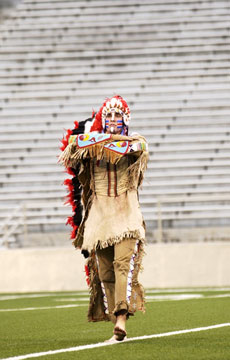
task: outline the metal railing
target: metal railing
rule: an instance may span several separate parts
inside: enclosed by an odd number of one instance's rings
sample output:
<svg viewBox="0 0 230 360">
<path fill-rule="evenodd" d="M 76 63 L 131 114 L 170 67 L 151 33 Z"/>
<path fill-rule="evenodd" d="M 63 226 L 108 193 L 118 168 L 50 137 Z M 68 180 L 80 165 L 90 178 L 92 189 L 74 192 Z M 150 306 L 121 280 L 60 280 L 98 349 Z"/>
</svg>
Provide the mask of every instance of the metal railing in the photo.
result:
<svg viewBox="0 0 230 360">
<path fill-rule="evenodd" d="M 27 238 L 28 234 L 26 215 L 27 207 L 25 203 L 21 203 L 23 204 L 18 205 L 10 215 L 8 215 L 1 226 L 1 233 L 3 234 L 1 238 L 0 239 L 0 246 L 2 246 L 9 247 L 9 246 L 12 242 L 16 242 L 15 232 L 20 228 L 24 234 L 24 237 Z M 9 224 L 12 222 L 13 220 L 13 224 Z"/>
</svg>

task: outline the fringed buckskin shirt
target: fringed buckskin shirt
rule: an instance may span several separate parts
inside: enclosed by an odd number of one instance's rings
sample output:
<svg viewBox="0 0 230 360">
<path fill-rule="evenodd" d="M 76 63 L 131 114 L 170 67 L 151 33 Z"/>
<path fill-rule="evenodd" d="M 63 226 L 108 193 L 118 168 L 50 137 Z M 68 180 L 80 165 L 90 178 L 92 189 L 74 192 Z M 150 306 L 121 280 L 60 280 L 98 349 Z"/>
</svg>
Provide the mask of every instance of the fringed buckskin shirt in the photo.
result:
<svg viewBox="0 0 230 360">
<path fill-rule="evenodd" d="M 104 161 L 93 162 L 94 176 L 94 188 L 95 186 L 94 196 L 88 218 L 85 223 L 84 239 L 82 249 L 90 251 L 95 250 L 97 246 L 104 248 L 119 242 L 126 238 L 135 238 L 144 242 L 145 234 L 144 224 L 138 200 L 137 189 L 129 190 L 128 187 L 129 178 L 128 173 L 128 157 L 126 156 L 120 160 L 117 164 L 112 164 Z"/>
<path fill-rule="evenodd" d="M 143 137 L 135 135 L 134 137 L 126 137 L 129 141 L 129 148 L 127 152 L 124 156 L 120 156 L 111 160 L 111 155 L 102 157 L 102 146 L 100 150 L 100 160 L 91 146 L 90 152 L 86 152 L 86 147 L 82 153 L 80 149 L 75 150 L 71 148 L 67 149 L 64 161 L 68 160 L 68 165 L 73 166 L 80 162 L 81 166 L 79 175 L 79 179 L 82 185 L 83 191 L 84 216 L 76 237 L 73 243 L 77 247 L 90 252 L 98 248 L 104 248 L 128 238 L 132 238 L 145 242 L 145 224 L 142 216 L 138 199 L 138 188 L 142 181 L 147 164 L 148 156 L 146 140 Z"/>
</svg>

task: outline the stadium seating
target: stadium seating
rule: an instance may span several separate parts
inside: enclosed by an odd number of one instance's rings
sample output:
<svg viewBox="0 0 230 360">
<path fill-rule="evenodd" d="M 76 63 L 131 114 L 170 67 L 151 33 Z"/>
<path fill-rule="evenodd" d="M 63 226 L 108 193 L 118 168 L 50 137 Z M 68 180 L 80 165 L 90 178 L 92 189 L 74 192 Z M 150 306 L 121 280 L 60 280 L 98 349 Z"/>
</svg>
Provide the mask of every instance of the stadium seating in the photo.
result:
<svg viewBox="0 0 230 360">
<path fill-rule="evenodd" d="M 7 233 L 1 242 L 6 243 L 18 239 L 21 233 L 66 231 L 65 218 L 71 215 L 71 209 L 62 204 L 66 192 L 62 184 L 66 175 L 57 160 L 60 142 L 66 129 L 72 128 L 75 120 L 83 120 L 91 115 L 92 109 L 98 109 L 105 97 L 118 93 L 124 96 L 131 108 L 132 116 L 130 131 L 142 133 L 149 142 L 150 160 L 140 197 L 143 212 L 147 225 L 150 240 L 154 240 L 154 229 L 169 229 L 230 226 L 230 185 L 229 181 L 230 137 L 229 119 L 230 111 L 230 65 L 229 2 L 213 0 L 168 0 L 164 2 L 157 0 L 127 0 L 125 4 L 119 0 L 70 1 L 66 0 L 23 0 L 0 25 L 0 219 L 0 235 Z"/>
</svg>

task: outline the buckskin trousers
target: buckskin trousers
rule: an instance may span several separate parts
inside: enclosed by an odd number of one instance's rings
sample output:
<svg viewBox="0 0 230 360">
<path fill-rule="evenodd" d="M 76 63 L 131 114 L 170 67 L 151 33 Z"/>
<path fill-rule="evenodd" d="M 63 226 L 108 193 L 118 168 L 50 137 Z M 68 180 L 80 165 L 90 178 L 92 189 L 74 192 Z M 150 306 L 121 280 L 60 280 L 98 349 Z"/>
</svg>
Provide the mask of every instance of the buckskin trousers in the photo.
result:
<svg viewBox="0 0 230 360">
<path fill-rule="evenodd" d="M 108 314 L 111 320 L 115 321 L 114 315 L 118 315 L 121 310 L 126 311 L 128 315 L 132 315 L 137 310 L 144 311 L 144 293 L 143 288 L 138 281 L 138 274 L 140 270 L 143 253 L 143 245 L 138 239 L 128 238 L 112 246 L 106 247 L 108 248 L 98 249 L 96 252 L 99 273 L 104 301 L 105 313 Z"/>
</svg>

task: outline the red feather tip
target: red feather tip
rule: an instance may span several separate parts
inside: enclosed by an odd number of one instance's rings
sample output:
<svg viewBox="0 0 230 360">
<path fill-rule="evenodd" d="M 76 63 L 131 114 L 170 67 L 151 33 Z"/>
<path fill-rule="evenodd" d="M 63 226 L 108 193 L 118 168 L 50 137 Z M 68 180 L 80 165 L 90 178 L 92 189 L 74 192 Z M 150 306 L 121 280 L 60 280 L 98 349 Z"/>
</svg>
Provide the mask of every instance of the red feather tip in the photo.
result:
<svg viewBox="0 0 230 360">
<path fill-rule="evenodd" d="M 94 119 L 96 113 L 94 109 L 92 109 L 92 114 L 91 118 Z"/>
<path fill-rule="evenodd" d="M 90 286 L 90 281 L 89 277 L 90 275 L 90 271 L 87 265 L 85 265 L 85 269 L 86 279 L 87 285 Z"/>
<path fill-rule="evenodd" d="M 67 178 L 67 179 L 64 180 L 63 184 L 69 186 L 67 185 L 72 184 L 72 179 Z"/>
<path fill-rule="evenodd" d="M 78 121 L 74 121 L 75 128 L 73 129 L 78 129 L 79 127 L 79 122 Z"/>
<path fill-rule="evenodd" d="M 68 139 L 67 141 L 64 137 L 61 141 L 62 145 L 60 148 L 60 150 L 64 151 L 68 144 Z"/>
<path fill-rule="evenodd" d="M 87 265 L 85 265 L 85 270 L 86 276 L 89 276 L 90 272 L 89 273 L 89 269 Z"/>
<path fill-rule="evenodd" d="M 61 151 L 64 151 L 68 144 L 68 141 L 71 134 L 72 136 L 72 130 L 70 129 L 69 128 L 66 132 L 66 136 L 62 138 L 64 139 L 61 140 L 62 145 L 63 144 L 60 148 Z"/>
<path fill-rule="evenodd" d="M 66 167 L 66 172 L 71 175 L 74 176 L 75 176 L 75 174 L 74 170 L 70 167 L 68 167 L 67 169 Z"/>
<path fill-rule="evenodd" d="M 63 183 L 66 187 L 67 186 L 69 191 L 72 192 L 74 189 L 74 187 L 71 179 L 65 179 Z"/>
<path fill-rule="evenodd" d="M 69 138 L 70 134 L 71 136 L 73 131 L 70 129 L 67 130 L 66 138 Z"/>
<path fill-rule="evenodd" d="M 73 239 L 77 236 L 76 235 L 78 227 L 77 225 L 74 225 L 73 230 L 72 230 L 70 238 Z"/>
<path fill-rule="evenodd" d="M 74 227 L 74 222 L 73 217 L 68 217 L 66 221 L 66 225 L 71 225 L 69 226 Z"/>
<path fill-rule="evenodd" d="M 76 204 L 75 203 L 74 201 L 71 205 L 72 205 L 72 210 L 75 214 L 75 212 L 77 208 Z"/>
<path fill-rule="evenodd" d="M 73 205 L 74 201 L 74 193 L 73 192 L 69 192 L 71 193 L 67 194 L 65 203 L 63 204 L 68 204 Z"/>
</svg>

